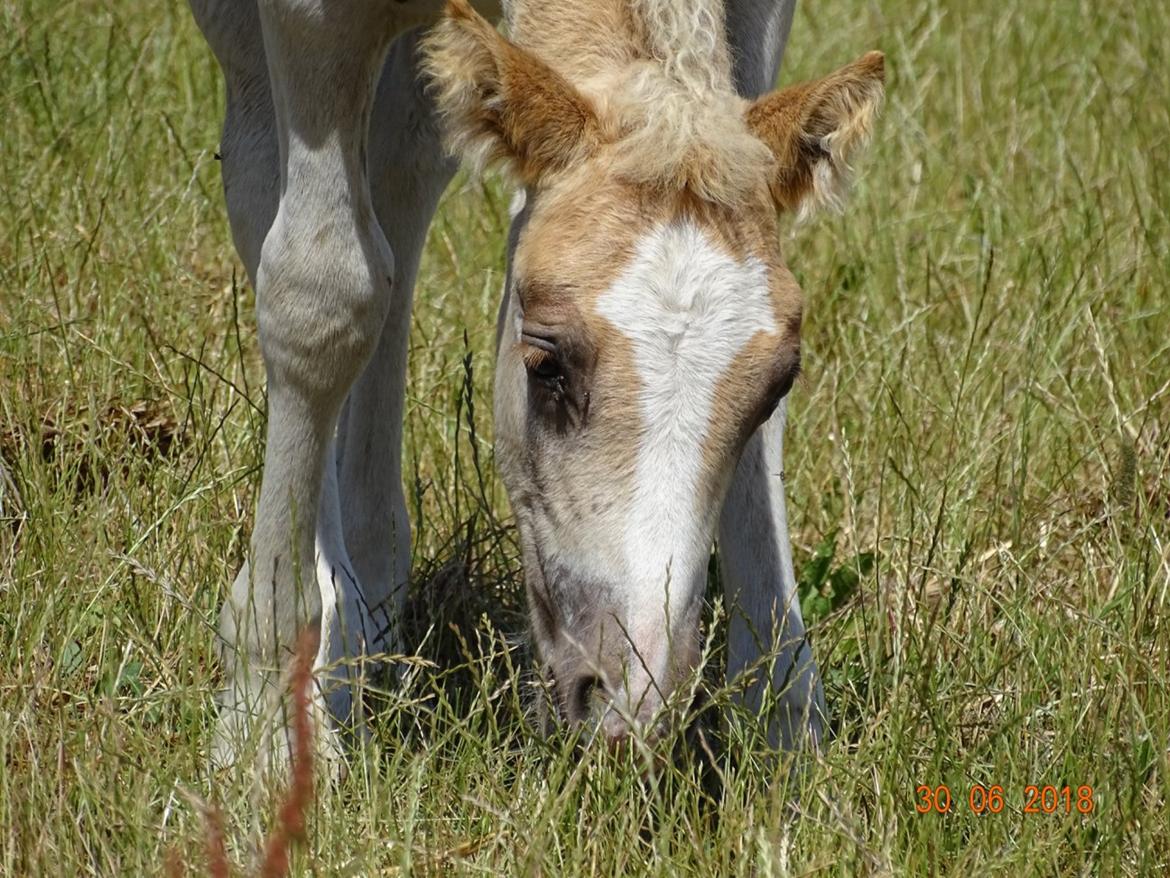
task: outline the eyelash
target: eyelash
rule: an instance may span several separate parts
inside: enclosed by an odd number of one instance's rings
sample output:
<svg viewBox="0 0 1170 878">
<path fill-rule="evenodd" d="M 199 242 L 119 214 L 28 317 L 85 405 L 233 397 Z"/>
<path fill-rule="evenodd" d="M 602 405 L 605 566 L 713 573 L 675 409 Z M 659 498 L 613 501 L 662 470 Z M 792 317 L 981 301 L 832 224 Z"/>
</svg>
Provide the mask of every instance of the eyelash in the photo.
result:
<svg viewBox="0 0 1170 878">
<path fill-rule="evenodd" d="M 541 367 L 555 362 L 555 356 L 549 351 L 533 347 L 529 347 L 524 352 L 522 356 L 525 367 L 530 371 L 538 371 Z"/>
<path fill-rule="evenodd" d="M 564 399 L 566 390 L 566 379 L 555 354 L 551 351 L 540 348 L 528 348 L 523 355 L 523 360 L 529 377 L 537 382 L 553 394 L 554 399 L 561 403 Z"/>
</svg>

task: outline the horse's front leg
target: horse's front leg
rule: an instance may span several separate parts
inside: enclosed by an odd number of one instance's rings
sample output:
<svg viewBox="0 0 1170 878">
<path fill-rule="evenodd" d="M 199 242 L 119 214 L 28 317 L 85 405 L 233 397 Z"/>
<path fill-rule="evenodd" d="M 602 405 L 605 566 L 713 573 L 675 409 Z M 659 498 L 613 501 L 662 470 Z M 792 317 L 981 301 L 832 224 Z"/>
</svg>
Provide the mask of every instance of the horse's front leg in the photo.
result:
<svg viewBox="0 0 1170 878">
<path fill-rule="evenodd" d="M 736 470 L 720 520 L 719 545 L 729 622 L 727 675 L 732 680 L 747 671 L 751 676 L 744 689 L 744 703 L 758 713 L 771 701 L 771 711 L 767 717 L 769 742 L 787 750 L 819 745 L 824 735 L 825 709 L 821 679 L 806 636 L 797 594 L 788 530 L 782 457 L 787 403 L 783 400 L 774 415 L 749 441 Z"/>
<path fill-rule="evenodd" d="M 729 490 L 720 521 L 719 540 L 722 573 L 729 616 L 728 679 L 733 679 L 754 668 L 753 681 L 744 689 L 744 702 L 758 713 L 765 704 L 764 694 L 770 691 L 775 708 L 767 719 L 770 742 L 790 750 L 806 744 L 819 745 L 824 733 L 825 711 L 821 678 L 805 636 L 792 561 L 783 476 L 783 438 L 787 407 L 786 399 L 747 444 Z M 755 97 L 774 87 L 795 11 L 795 0 L 728 0 L 726 8 L 728 38 L 733 50 L 736 89 L 747 98 Z"/>
<path fill-rule="evenodd" d="M 419 29 L 405 33 L 394 42 L 383 69 L 371 120 L 369 143 L 369 173 L 374 209 L 395 256 L 392 300 L 375 352 L 350 392 L 338 438 L 338 477 L 346 546 L 379 635 L 371 647 L 372 652 L 399 652 L 405 645 L 397 634 L 410 571 L 410 526 L 402 481 L 402 445 L 408 345 L 413 291 L 427 230 L 441 195 L 458 164 L 444 152 L 434 110 L 416 66 Z"/>
<path fill-rule="evenodd" d="M 243 742 L 261 732 L 260 743 L 283 747 L 279 709 L 282 671 L 299 630 L 309 623 L 321 626 L 318 666 L 361 655 L 372 632 L 345 547 L 331 447 L 342 402 L 375 349 L 392 302 L 395 259 L 374 215 L 366 172 L 367 131 L 375 81 L 395 29 L 397 4 L 386 2 L 327 2 L 323 0 L 263 0 L 259 7 L 279 148 L 280 171 L 279 204 L 261 247 L 255 275 L 259 333 L 268 381 L 269 418 L 263 476 L 248 567 L 236 580 L 221 617 L 228 681 L 220 717 L 219 756 L 231 758 Z M 318 703 L 326 727 L 344 726 L 355 718 L 352 671 L 342 668 L 324 683 Z"/>
</svg>

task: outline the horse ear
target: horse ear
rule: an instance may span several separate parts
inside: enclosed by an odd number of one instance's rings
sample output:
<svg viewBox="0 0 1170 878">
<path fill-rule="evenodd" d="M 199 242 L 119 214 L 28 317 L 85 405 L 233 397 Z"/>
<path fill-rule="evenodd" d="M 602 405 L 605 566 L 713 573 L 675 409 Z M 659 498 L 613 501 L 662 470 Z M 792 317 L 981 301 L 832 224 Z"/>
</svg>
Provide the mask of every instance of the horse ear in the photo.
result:
<svg viewBox="0 0 1170 878">
<path fill-rule="evenodd" d="M 752 132 L 770 148 L 775 159 L 769 184 L 778 209 L 797 210 L 807 215 L 822 205 L 839 208 L 848 185 L 849 171 L 848 162 L 852 154 L 867 141 L 873 121 L 884 94 L 884 54 L 873 51 L 824 78 L 775 91 L 756 100 L 747 110 L 746 121 Z"/>
<path fill-rule="evenodd" d="M 423 41 L 423 68 L 433 84 L 437 107 L 445 122 L 449 146 L 455 154 L 477 166 L 499 163 L 529 185 L 586 157 L 600 142 L 601 127 L 592 105 L 567 80 L 534 55 L 507 40 L 464 0 L 448 0 L 442 17 Z"/>
</svg>

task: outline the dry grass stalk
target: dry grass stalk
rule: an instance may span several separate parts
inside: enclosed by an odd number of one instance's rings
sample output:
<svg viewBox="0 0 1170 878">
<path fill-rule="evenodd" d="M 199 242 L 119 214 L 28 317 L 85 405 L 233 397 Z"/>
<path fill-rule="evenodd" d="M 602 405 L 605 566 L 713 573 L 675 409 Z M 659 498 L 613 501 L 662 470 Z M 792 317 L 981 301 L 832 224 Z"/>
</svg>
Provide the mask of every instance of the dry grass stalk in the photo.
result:
<svg viewBox="0 0 1170 878">
<path fill-rule="evenodd" d="M 264 856 L 259 873 L 264 878 L 280 878 L 288 873 L 290 847 L 293 840 L 303 840 L 305 832 L 305 814 L 313 798 L 314 768 L 310 696 L 312 685 L 312 664 L 318 648 L 319 632 L 314 626 L 303 630 L 298 639 L 290 683 L 293 706 L 292 728 L 293 738 L 290 770 L 291 782 L 280 809 L 276 825 L 270 833 L 264 847 Z"/>
<path fill-rule="evenodd" d="M 319 643 L 319 630 L 311 625 L 298 636 L 290 677 L 290 692 L 292 699 L 292 749 L 290 761 L 291 783 L 281 803 L 276 824 L 266 838 L 263 847 L 264 854 L 257 874 L 265 878 L 281 878 L 288 874 L 292 842 L 305 838 L 305 815 L 314 797 L 314 775 L 313 736 L 311 715 L 312 667 Z M 230 878 L 231 868 L 227 853 L 221 812 L 216 805 L 205 805 L 203 809 L 204 821 L 204 843 L 208 875 L 212 878 Z M 167 850 L 165 865 L 166 878 L 182 878 L 188 873 L 176 847 Z"/>
</svg>

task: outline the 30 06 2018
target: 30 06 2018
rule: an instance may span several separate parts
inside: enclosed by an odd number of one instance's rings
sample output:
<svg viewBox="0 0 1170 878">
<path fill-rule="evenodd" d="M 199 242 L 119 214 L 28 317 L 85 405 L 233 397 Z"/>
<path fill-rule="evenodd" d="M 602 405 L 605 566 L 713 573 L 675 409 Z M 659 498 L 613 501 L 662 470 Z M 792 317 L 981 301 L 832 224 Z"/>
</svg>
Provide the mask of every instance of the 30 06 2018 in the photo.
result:
<svg viewBox="0 0 1170 878">
<path fill-rule="evenodd" d="M 947 784 L 936 785 L 919 784 L 915 790 L 915 810 L 920 814 L 945 814 L 965 807 L 969 812 L 980 815 L 1020 810 L 1025 814 L 1073 814 L 1090 815 L 1095 809 L 1094 788 L 1090 785 L 1043 785 L 1031 784 L 1024 786 L 1022 797 L 1014 807 L 1002 785 L 985 786 L 977 784 L 968 787 L 964 798 L 962 791 L 954 795 Z"/>
</svg>

